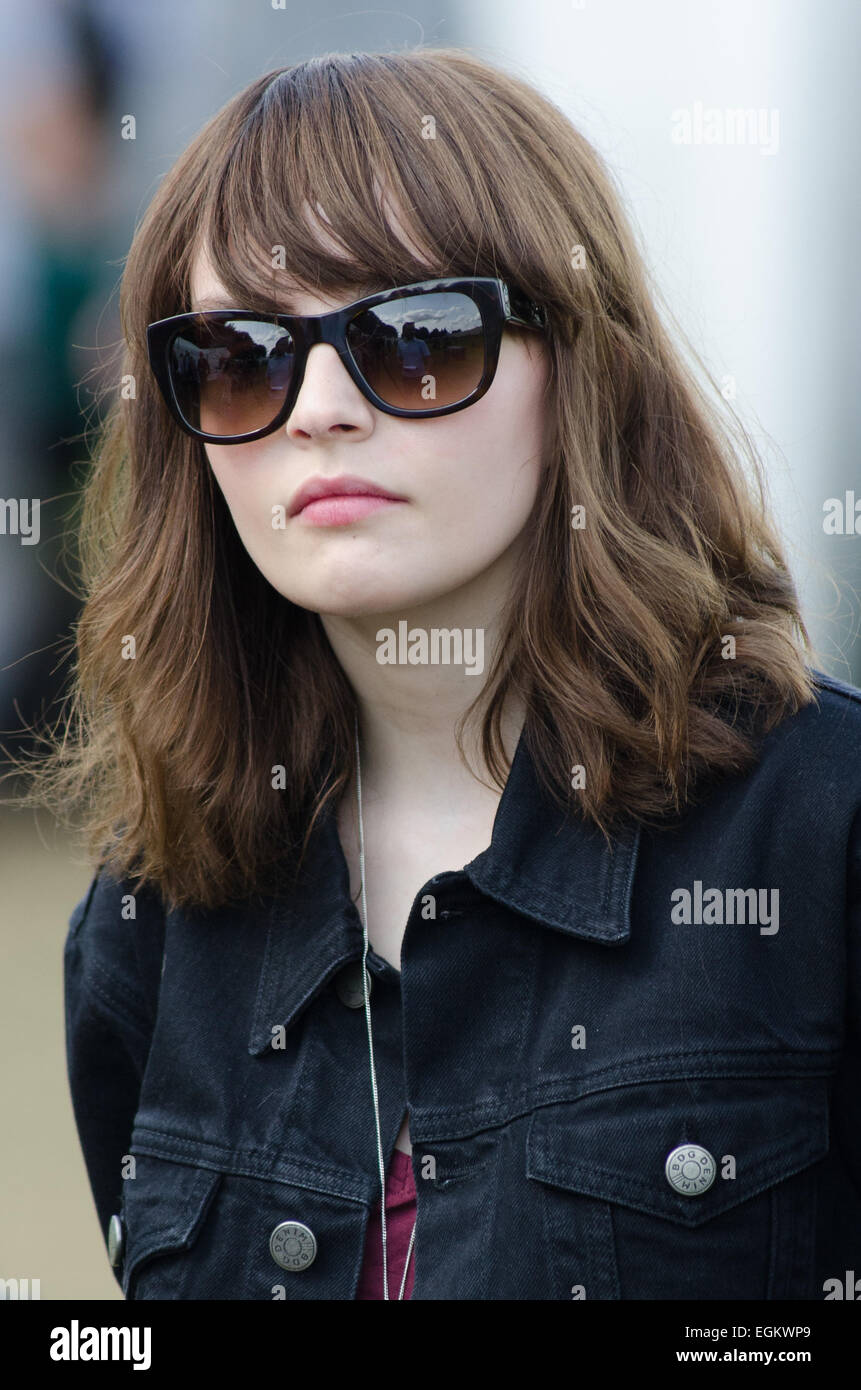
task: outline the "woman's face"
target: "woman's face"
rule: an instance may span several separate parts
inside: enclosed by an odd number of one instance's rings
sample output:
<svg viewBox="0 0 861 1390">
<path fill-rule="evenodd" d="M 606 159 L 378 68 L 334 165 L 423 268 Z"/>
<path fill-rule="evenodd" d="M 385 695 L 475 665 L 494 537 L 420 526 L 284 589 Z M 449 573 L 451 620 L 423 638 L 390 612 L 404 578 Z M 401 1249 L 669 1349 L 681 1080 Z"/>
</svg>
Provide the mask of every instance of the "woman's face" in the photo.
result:
<svg viewBox="0 0 861 1390">
<path fill-rule="evenodd" d="M 311 348 L 301 389 L 287 423 L 263 439 L 240 445 L 205 445 L 207 456 L 243 544 L 262 574 L 282 596 L 307 610 L 344 617 L 404 612 L 497 573 L 504 580 L 515 551 L 513 547 L 533 507 L 539 482 L 547 366 L 546 350 L 537 335 L 505 333 L 495 379 L 483 398 L 461 412 L 423 420 L 396 418 L 379 411 L 359 392 L 332 346 L 321 344 Z M 290 515 L 298 491 L 312 479 L 335 479 L 345 475 L 361 479 L 402 499 L 337 525 L 322 505 Z M 207 301 L 230 302 L 207 260 L 199 255 L 191 281 L 193 310 L 207 307 Z M 299 291 L 290 297 L 296 314 L 318 314 L 350 302 L 356 295 L 327 299 Z M 272 526 L 282 507 L 285 523 Z"/>
</svg>

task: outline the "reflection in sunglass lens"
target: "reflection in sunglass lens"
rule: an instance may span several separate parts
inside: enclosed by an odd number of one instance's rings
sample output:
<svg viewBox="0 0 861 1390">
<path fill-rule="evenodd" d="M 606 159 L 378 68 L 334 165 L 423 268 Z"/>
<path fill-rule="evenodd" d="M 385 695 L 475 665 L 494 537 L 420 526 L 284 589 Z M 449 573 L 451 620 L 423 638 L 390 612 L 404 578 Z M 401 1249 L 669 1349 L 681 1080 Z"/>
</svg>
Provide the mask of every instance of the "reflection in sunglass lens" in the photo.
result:
<svg viewBox="0 0 861 1390">
<path fill-rule="evenodd" d="M 388 405 L 407 410 L 425 410 L 458 403 L 470 395 L 480 383 L 485 369 L 484 331 L 479 307 L 471 298 L 459 292 L 440 292 L 400 297 L 360 312 L 347 326 L 347 342 L 362 375 L 374 391 Z"/>
<path fill-rule="evenodd" d="M 295 358 L 293 338 L 285 328 L 271 322 L 233 319 L 217 323 L 203 318 L 182 330 L 171 342 L 168 359 L 173 391 L 183 417 L 192 427 L 213 435 L 236 436 L 253 432 L 272 423 L 284 402 L 293 376 Z"/>
</svg>

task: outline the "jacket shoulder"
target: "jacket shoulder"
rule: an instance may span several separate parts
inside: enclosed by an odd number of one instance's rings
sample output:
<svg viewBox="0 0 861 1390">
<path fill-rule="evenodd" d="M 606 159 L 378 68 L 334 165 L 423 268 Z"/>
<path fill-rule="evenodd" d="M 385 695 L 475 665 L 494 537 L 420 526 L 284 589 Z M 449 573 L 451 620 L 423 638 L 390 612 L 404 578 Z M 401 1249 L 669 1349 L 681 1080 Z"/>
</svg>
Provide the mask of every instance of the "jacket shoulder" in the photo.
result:
<svg viewBox="0 0 861 1390">
<path fill-rule="evenodd" d="M 844 772 L 851 777 L 855 770 L 861 771 L 861 760 L 851 755 L 861 750 L 861 689 L 817 670 L 810 670 L 813 686 L 813 700 L 782 721 L 772 733 L 782 731 L 785 738 L 792 743 L 794 735 L 804 739 L 813 756 L 827 757 L 830 753 L 844 761 Z"/>
<path fill-rule="evenodd" d="M 861 689 L 814 669 L 810 669 L 813 699 L 759 737 L 756 763 L 742 783 L 746 794 L 755 790 L 774 805 L 793 808 L 809 827 L 825 832 L 830 823 L 835 833 L 855 822 L 857 833 L 861 833 Z"/>
<path fill-rule="evenodd" d="M 854 705 L 850 716 L 856 720 L 861 720 L 861 688 L 840 680 L 817 670 L 812 670 L 812 675 L 817 689 L 823 691 L 823 697 L 828 704 L 833 703 L 835 708 L 841 708 L 846 712 Z"/>
<path fill-rule="evenodd" d="M 75 981 L 77 988 L 97 997 L 104 1005 L 144 1027 L 151 1027 L 164 947 L 165 913 L 160 894 L 150 886 L 137 886 L 129 879 L 115 877 L 101 865 L 95 873 L 85 895 L 74 907 L 69 918 L 64 954 L 68 979 Z"/>
<path fill-rule="evenodd" d="M 817 759 L 821 764 L 821 771 L 828 784 L 841 783 L 850 797 L 861 794 L 861 689 L 818 671 L 813 671 L 815 703 L 807 706 L 795 717 L 806 739 L 809 756 L 805 763 L 810 777 L 815 780 Z"/>
</svg>

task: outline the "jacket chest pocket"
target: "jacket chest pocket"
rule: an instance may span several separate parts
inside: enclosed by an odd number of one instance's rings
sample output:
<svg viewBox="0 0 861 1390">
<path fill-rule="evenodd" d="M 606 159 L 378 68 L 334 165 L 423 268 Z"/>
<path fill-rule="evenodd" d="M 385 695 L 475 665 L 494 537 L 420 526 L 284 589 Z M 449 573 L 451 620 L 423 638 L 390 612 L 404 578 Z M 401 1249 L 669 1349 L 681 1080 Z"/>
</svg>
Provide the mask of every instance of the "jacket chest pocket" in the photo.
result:
<svg viewBox="0 0 861 1390">
<path fill-rule="evenodd" d="M 625 1086 L 537 1109 L 528 1125 L 525 1174 L 541 1194 L 547 1296 L 556 1299 L 748 1299 L 811 1298 L 815 1250 L 816 1164 L 829 1151 L 827 1081 L 777 1078 L 676 1080 Z"/>
<path fill-rule="evenodd" d="M 136 1160 L 136 1176 L 125 1181 L 121 1214 L 124 1230 L 122 1285 L 126 1300 L 239 1300 L 350 1299 L 358 1276 L 368 1205 L 357 1193 L 366 1186 L 363 1178 L 298 1164 L 294 1182 L 278 1181 L 231 1169 L 222 1170 L 139 1151 L 132 1145 Z"/>
</svg>

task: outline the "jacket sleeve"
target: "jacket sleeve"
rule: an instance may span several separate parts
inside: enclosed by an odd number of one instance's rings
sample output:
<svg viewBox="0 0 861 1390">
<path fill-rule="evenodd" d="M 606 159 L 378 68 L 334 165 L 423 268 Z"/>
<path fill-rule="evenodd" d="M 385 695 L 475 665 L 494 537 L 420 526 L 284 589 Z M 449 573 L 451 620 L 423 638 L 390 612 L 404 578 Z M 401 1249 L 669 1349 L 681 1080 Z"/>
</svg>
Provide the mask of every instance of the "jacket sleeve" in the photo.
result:
<svg viewBox="0 0 861 1390">
<path fill-rule="evenodd" d="M 122 1196 L 122 1159 L 128 1152 L 154 1025 L 164 943 L 164 916 L 152 891 L 136 890 L 99 872 L 92 881 L 87 895 L 72 911 L 64 951 L 64 994 L 67 1068 L 76 1126 L 105 1245 L 111 1215 L 119 1212 Z"/>
</svg>

